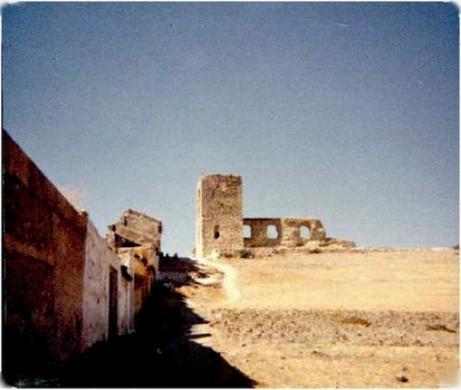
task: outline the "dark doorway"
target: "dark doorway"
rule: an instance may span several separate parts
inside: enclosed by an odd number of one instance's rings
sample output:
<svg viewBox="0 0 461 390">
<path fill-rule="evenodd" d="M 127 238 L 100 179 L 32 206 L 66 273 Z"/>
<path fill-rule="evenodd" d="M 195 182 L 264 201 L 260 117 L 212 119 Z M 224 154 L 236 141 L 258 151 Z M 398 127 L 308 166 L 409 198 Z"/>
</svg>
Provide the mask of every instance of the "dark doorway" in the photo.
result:
<svg viewBox="0 0 461 390">
<path fill-rule="evenodd" d="M 118 335 L 118 317 L 117 313 L 118 307 L 118 288 L 117 284 L 118 280 L 118 271 L 110 265 L 109 278 L 109 338 L 110 340 L 114 338 Z"/>
<path fill-rule="evenodd" d="M 220 235 L 219 225 L 215 225 L 214 228 L 214 239 L 219 239 Z"/>
<path fill-rule="evenodd" d="M 135 282 L 134 289 L 135 299 L 134 303 L 135 309 L 135 323 L 137 323 L 137 317 L 142 308 L 143 303 L 148 295 L 149 291 L 148 290 L 149 282 L 148 277 L 140 275 L 135 275 Z"/>
</svg>

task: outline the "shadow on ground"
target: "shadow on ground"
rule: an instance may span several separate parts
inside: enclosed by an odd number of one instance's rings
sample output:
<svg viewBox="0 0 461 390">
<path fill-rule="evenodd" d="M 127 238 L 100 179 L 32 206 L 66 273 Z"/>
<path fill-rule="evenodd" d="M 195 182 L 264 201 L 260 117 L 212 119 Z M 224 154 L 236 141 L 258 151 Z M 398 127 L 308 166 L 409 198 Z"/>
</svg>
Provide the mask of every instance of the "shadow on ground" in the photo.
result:
<svg viewBox="0 0 461 390">
<path fill-rule="evenodd" d="M 184 296 L 176 290 L 177 286 L 194 283 L 190 276 L 190 272 L 200 273 L 194 262 L 186 259 L 169 260 L 167 267 L 179 268 L 181 274 L 187 276 L 154 287 L 151 295 L 147 300 L 137 320 L 137 329 L 134 334 L 120 337 L 108 343 L 98 343 L 85 353 L 75 358 L 58 371 L 46 375 L 26 376 L 22 378 L 14 376 L 7 380 L 9 384 L 37 387 L 196 387 L 253 387 L 256 383 L 231 365 L 211 348 L 200 345 L 193 340 L 201 335 L 190 336 L 191 325 L 205 323 L 205 321 L 186 305 Z"/>
</svg>

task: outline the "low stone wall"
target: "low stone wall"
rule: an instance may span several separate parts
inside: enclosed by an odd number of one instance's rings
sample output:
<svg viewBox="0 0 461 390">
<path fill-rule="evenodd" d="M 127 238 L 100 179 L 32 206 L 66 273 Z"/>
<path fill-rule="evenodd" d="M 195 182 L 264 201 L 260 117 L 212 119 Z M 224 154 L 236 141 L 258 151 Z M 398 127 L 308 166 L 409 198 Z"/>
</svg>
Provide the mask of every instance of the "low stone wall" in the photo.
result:
<svg viewBox="0 0 461 390">
<path fill-rule="evenodd" d="M 349 251 L 351 250 L 356 251 L 356 244 L 352 241 L 331 238 L 327 238 L 322 241 L 310 240 L 301 246 L 293 247 L 280 246 L 264 247 L 249 247 L 236 252 L 227 258 L 244 258 L 248 259 L 257 258 L 265 258 L 275 256 L 279 256 L 304 254 L 310 254 L 340 252 Z"/>
</svg>

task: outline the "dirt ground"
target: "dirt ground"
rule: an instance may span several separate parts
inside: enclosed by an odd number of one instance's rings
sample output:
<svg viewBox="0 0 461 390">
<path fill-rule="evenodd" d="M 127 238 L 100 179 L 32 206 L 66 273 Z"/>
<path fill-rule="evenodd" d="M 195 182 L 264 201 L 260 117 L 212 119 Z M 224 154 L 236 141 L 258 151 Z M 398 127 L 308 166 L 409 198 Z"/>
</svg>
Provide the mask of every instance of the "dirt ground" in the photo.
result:
<svg viewBox="0 0 461 390">
<path fill-rule="evenodd" d="M 459 250 L 418 250 L 355 251 L 281 257 L 201 262 L 199 273 L 192 275 L 196 283 L 180 288 L 191 308 L 209 322 L 190 332 L 207 336 L 197 340 L 220 354 L 227 362 L 250 378 L 260 387 L 437 387 L 444 384 L 454 384 L 459 366 Z"/>
</svg>

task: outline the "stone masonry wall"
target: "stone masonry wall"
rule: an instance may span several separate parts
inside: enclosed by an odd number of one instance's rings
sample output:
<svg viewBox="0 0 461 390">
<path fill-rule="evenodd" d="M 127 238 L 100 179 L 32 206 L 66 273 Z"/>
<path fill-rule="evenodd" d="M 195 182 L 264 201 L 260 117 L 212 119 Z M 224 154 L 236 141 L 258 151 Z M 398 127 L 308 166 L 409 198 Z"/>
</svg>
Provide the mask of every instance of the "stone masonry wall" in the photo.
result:
<svg viewBox="0 0 461 390">
<path fill-rule="evenodd" d="M 239 250 L 243 247 L 243 239 L 242 230 L 243 226 L 242 205 L 242 180 L 240 176 L 230 175 L 208 175 L 200 178 L 197 187 L 196 214 L 196 232 L 195 255 L 198 257 L 207 257 L 231 254 Z"/>
<path fill-rule="evenodd" d="M 281 245 L 287 247 L 295 247 L 304 245 L 309 241 L 320 241 L 326 238 L 326 233 L 320 220 L 311 218 L 282 218 L 281 221 L 282 228 Z M 303 238 L 301 235 L 301 228 L 304 227 L 309 231 L 308 237 Z"/>
<path fill-rule="evenodd" d="M 245 218 L 242 225 L 250 227 L 250 237 L 244 238 L 244 247 L 272 247 L 280 245 L 281 240 L 282 228 L 281 222 L 280 218 Z M 268 231 L 267 231 L 270 226 L 274 227 L 274 231 L 278 232 L 278 238 L 269 238 L 268 235 Z"/>
<path fill-rule="evenodd" d="M 242 225 L 250 227 L 251 236 L 244 238 L 244 245 L 246 248 L 265 247 L 272 247 L 279 246 L 288 248 L 292 248 L 302 246 L 311 241 L 320 241 L 326 238 L 326 233 L 319 219 L 305 218 L 245 218 Z M 277 238 L 270 238 L 268 232 L 269 226 L 273 227 L 273 231 L 277 233 Z M 307 237 L 302 237 L 301 232 L 301 227 L 305 227 L 309 233 Z"/>
</svg>

